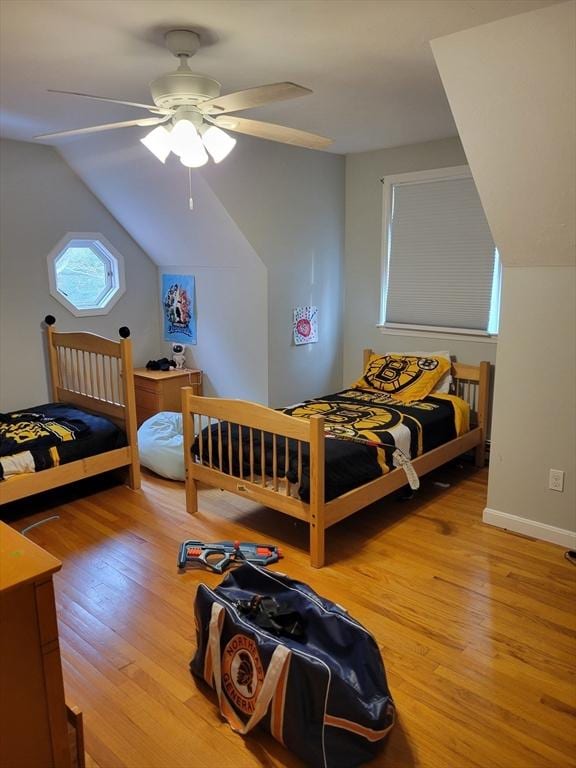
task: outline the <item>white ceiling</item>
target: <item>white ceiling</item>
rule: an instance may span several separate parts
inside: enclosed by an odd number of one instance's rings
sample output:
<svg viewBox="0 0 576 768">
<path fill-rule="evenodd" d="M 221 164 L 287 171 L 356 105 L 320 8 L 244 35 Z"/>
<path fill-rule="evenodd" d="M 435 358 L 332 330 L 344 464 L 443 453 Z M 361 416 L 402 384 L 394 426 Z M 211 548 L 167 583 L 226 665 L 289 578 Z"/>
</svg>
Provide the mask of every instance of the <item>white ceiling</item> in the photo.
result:
<svg viewBox="0 0 576 768">
<path fill-rule="evenodd" d="M 421 142 L 456 135 L 456 130 L 429 45 L 431 39 L 554 3 L 558 0 L 69 0 L 0 0 L 0 135 L 27 141 L 38 133 L 132 119 L 148 113 L 130 107 L 90 101 L 45 92 L 50 88 L 79 91 L 149 104 L 148 82 L 177 65 L 163 45 L 163 31 L 178 26 L 199 30 L 204 44 L 191 62 L 192 69 L 220 80 L 224 93 L 287 79 L 313 89 L 313 95 L 241 113 L 248 116 L 316 132 L 336 139 L 330 151 L 348 153 Z M 59 139 L 58 143 L 81 141 L 89 148 L 90 136 L 79 139 Z M 141 128 L 123 128 L 119 132 L 131 131 L 143 133 Z"/>
</svg>

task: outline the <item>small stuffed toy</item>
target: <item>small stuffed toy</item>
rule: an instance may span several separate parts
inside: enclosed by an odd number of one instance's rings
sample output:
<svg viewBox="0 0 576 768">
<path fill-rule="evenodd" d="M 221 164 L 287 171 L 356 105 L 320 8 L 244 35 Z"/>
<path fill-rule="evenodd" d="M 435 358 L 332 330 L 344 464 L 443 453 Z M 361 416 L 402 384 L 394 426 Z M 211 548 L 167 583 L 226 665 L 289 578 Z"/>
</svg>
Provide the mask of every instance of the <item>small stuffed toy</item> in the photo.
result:
<svg viewBox="0 0 576 768">
<path fill-rule="evenodd" d="M 177 369 L 183 369 L 185 365 L 185 345 L 177 343 L 173 343 L 172 346 L 173 360 Z"/>
</svg>

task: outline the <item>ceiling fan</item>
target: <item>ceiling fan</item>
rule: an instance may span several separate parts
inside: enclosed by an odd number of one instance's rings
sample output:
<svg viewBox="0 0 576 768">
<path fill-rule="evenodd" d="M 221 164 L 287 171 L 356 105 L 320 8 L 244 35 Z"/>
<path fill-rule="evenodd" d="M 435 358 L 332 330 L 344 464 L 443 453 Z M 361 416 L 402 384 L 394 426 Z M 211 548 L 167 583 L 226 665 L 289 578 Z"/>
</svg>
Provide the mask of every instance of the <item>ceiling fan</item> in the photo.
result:
<svg viewBox="0 0 576 768">
<path fill-rule="evenodd" d="M 231 113 L 309 94 L 311 89 L 289 82 L 269 84 L 221 96 L 221 84 L 210 77 L 193 73 L 187 61 L 200 48 L 200 37 L 195 31 L 187 29 L 174 29 L 165 34 L 166 47 L 181 61 L 177 69 L 152 81 L 150 87 L 153 104 L 144 104 L 82 93 L 54 90 L 50 92 L 121 104 L 148 110 L 154 116 L 39 135 L 34 138 L 41 140 L 85 134 L 133 126 L 157 126 L 140 141 L 163 163 L 171 152 L 179 156 L 182 163 L 189 167 L 200 167 L 208 161 L 208 152 L 217 163 L 227 156 L 237 142 L 222 129 L 310 149 L 322 149 L 331 144 L 332 140 L 312 133 L 280 125 L 239 117 Z"/>
</svg>

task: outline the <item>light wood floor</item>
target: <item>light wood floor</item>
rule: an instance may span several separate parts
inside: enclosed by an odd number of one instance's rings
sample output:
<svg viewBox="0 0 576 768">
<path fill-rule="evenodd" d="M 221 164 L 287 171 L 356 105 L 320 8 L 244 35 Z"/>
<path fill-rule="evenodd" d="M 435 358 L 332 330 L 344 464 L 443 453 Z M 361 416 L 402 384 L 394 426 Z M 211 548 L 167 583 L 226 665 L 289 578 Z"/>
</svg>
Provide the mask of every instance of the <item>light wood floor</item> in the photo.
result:
<svg viewBox="0 0 576 768">
<path fill-rule="evenodd" d="M 327 567 L 315 571 L 308 566 L 306 525 L 215 490 L 201 490 L 200 513 L 195 520 L 185 515 L 183 485 L 145 476 L 141 492 L 96 482 L 89 495 L 74 499 L 72 493 L 22 503 L 11 508 L 11 522 L 17 530 L 55 513 L 61 517 L 29 531 L 28 536 L 65 563 L 55 582 L 67 699 L 83 709 L 89 768 L 297 767 L 302 764 L 262 732 L 242 740 L 219 720 L 211 691 L 193 681 L 187 668 L 195 645 L 193 602 L 198 582 L 216 585 L 221 578 L 205 571 L 177 573 L 176 560 L 179 543 L 189 537 L 206 540 L 237 539 L 279 543 L 287 556 L 276 568 L 304 581 L 325 596 L 347 607 L 378 639 L 400 718 L 379 758 L 370 765 L 392 768 L 557 768 L 576 765 L 575 595 L 576 571 L 560 547 L 519 537 L 481 524 L 488 472 L 456 465 L 430 475 L 414 501 L 386 500 L 358 513 L 327 532 Z M 450 482 L 450 488 L 438 487 L 433 481 Z"/>
</svg>

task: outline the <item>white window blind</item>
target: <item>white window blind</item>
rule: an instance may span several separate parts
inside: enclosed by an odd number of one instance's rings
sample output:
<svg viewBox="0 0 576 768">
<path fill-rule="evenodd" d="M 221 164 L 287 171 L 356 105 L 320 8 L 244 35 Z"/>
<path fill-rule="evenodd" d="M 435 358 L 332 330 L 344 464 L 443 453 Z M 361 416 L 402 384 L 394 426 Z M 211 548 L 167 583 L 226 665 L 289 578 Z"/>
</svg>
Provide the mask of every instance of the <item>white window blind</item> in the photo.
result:
<svg viewBox="0 0 576 768">
<path fill-rule="evenodd" d="M 383 321 L 388 324 L 395 324 L 488 332 L 495 263 L 495 247 L 472 177 L 460 168 L 457 175 L 446 178 L 446 170 L 421 174 L 407 174 L 386 179 L 385 209 Z"/>
</svg>

